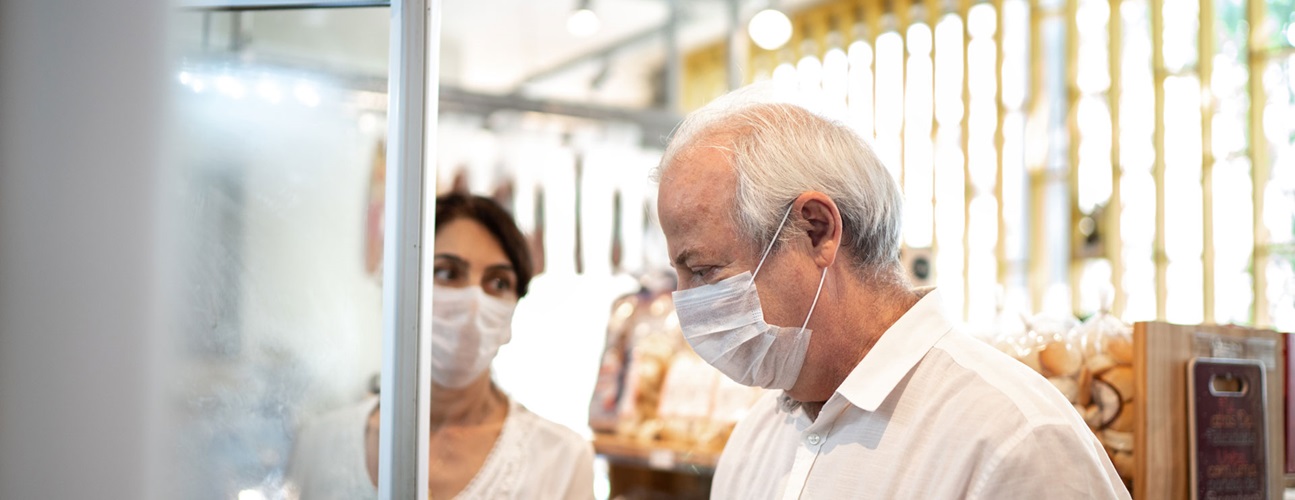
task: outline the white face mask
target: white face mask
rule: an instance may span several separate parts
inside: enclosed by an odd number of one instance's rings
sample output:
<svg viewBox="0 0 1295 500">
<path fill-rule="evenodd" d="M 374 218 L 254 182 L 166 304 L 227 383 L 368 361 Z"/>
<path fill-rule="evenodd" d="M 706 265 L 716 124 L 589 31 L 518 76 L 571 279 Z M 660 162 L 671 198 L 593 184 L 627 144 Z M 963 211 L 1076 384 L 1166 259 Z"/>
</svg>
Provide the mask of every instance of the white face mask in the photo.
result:
<svg viewBox="0 0 1295 500">
<path fill-rule="evenodd" d="M 479 287 L 457 288 L 434 286 L 433 293 L 431 375 L 432 381 L 443 387 L 456 388 L 465 387 L 484 373 L 501 347 L 511 339 L 511 323 L 516 303 L 488 295 Z"/>
<path fill-rule="evenodd" d="M 813 302 L 800 329 L 769 325 L 765 321 L 754 280 L 777 239 L 790 213 L 790 207 L 753 273 L 748 271 L 713 284 L 673 293 L 673 299 L 684 337 L 700 357 L 738 383 L 749 386 L 787 390 L 794 385 L 806 356 L 811 332 L 806 327 L 816 305 L 825 277 L 824 269 Z"/>
</svg>

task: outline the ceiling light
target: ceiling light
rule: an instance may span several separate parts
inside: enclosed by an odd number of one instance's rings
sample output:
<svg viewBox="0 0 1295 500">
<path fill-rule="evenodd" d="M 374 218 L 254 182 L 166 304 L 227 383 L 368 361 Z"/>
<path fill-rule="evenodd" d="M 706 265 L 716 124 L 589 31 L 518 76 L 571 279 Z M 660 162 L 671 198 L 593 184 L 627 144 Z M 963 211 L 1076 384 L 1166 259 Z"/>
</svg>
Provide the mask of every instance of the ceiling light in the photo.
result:
<svg viewBox="0 0 1295 500">
<path fill-rule="evenodd" d="M 582 38 L 591 36 L 599 30 L 601 24 L 597 15 L 588 6 L 584 6 L 571 14 L 567 21 L 567 29 L 571 35 Z"/>
<path fill-rule="evenodd" d="M 792 24 L 786 15 L 775 9 L 766 9 L 757 13 L 751 20 L 748 27 L 749 36 L 758 46 L 766 50 L 775 50 L 781 47 L 790 40 L 792 33 Z"/>
<path fill-rule="evenodd" d="M 266 500 L 266 495 L 259 490 L 255 489 L 245 489 L 240 491 L 238 495 L 238 500 Z"/>
</svg>

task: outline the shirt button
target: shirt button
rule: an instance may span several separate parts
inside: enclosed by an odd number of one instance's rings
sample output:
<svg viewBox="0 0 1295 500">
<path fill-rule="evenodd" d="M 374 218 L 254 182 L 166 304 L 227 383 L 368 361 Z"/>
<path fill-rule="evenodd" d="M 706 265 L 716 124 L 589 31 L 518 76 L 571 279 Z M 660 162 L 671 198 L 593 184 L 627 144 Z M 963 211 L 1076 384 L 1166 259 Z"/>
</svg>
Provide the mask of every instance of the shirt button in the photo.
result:
<svg viewBox="0 0 1295 500">
<path fill-rule="evenodd" d="M 821 437 L 817 434 L 810 434 L 807 439 L 808 443 L 812 446 L 818 445 L 821 441 Z"/>
</svg>

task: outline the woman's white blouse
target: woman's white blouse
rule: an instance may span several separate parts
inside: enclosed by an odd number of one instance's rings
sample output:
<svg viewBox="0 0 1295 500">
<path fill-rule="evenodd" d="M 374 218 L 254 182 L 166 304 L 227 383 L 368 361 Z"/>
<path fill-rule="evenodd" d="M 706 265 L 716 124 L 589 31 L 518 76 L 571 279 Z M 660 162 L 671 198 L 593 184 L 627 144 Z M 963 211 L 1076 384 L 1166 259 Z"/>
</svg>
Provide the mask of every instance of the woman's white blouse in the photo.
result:
<svg viewBox="0 0 1295 500">
<path fill-rule="evenodd" d="M 500 434 L 482 467 L 456 499 L 550 499 L 587 500 L 593 498 L 593 451 L 591 443 L 566 427 L 540 418 L 510 398 L 509 411 Z M 302 500 L 377 499 L 377 491 L 369 477 L 366 464 L 365 433 L 368 419 L 379 400 L 372 397 L 363 403 L 327 414 L 307 424 L 299 436 L 289 469 L 289 491 Z"/>
</svg>

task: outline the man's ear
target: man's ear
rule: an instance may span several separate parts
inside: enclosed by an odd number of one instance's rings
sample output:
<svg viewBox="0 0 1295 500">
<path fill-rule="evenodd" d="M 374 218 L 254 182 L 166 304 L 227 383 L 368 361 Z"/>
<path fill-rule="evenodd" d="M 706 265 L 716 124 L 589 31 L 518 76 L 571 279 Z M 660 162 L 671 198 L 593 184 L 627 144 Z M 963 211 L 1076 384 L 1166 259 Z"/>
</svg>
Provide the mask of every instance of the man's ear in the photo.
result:
<svg viewBox="0 0 1295 500">
<path fill-rule="evenodd" d="M 838 207 L 830 197 L 823 193 L 814 191 L 804 193 L 797 198 L 793 205 L 793 209 L 804 221 L 814 257 L 817 265 L 824 268 L 830 266 L 837 256 L 843 236 L 843 223 Z"/>
</svg>

